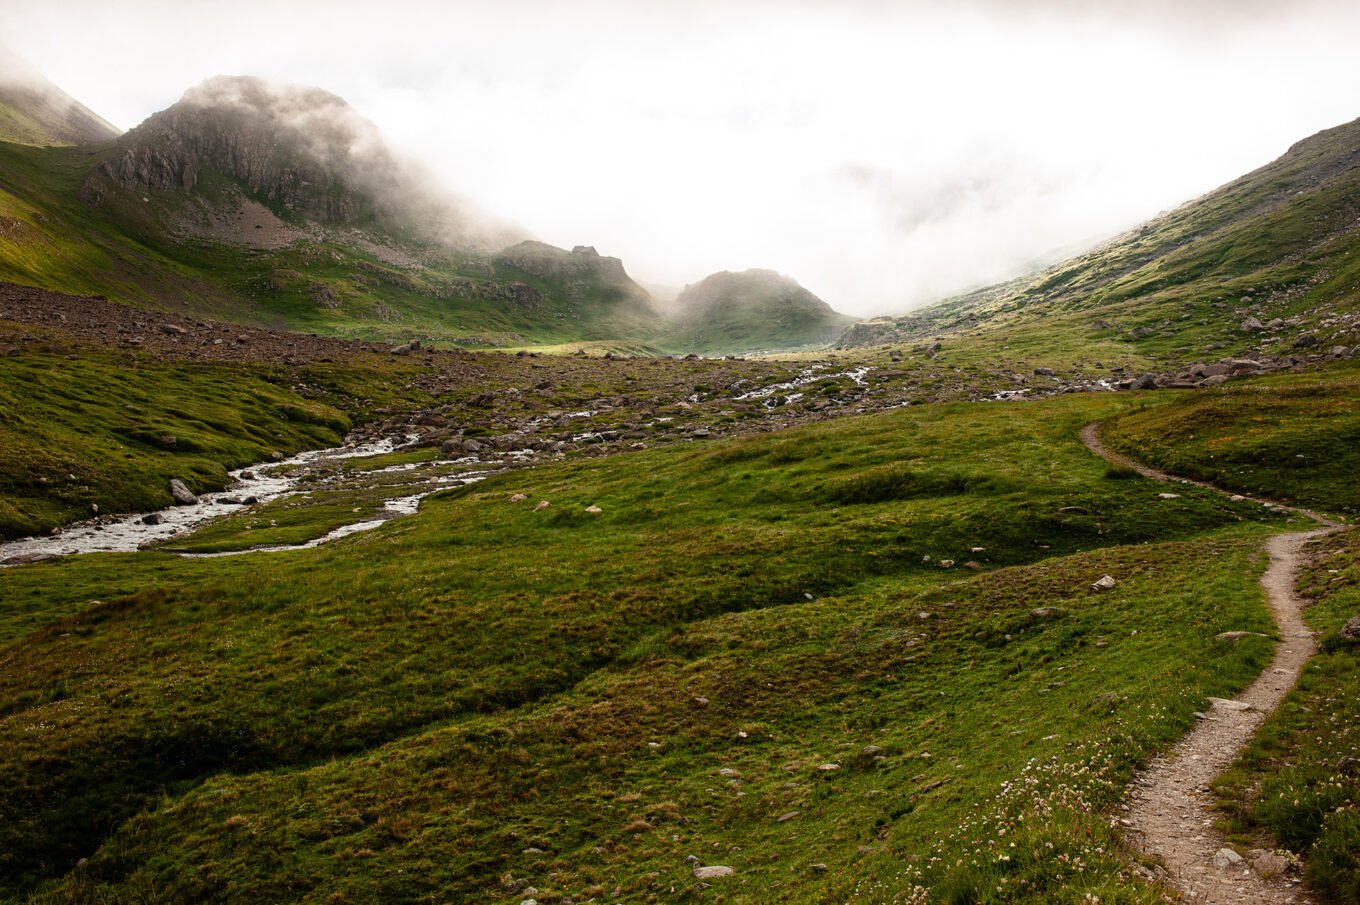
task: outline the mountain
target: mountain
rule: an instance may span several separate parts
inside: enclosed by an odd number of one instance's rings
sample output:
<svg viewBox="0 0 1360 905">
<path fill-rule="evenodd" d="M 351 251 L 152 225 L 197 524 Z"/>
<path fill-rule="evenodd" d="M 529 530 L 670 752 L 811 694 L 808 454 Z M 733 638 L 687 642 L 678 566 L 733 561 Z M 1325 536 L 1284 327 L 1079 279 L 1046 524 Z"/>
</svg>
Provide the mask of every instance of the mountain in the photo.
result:
<svg viewBox="0 0 1360 905">
<path fill-rule="evenodd" d="M 37 146 L 62 146 L 91 144 L 109 140 L 118 136 L 119 130 L 25 64 L 19 56 L 0 46 L 0 141 Z"/>
<path fill-rule="evenodd" d="M 846 345 L 873 344 L 952 334 L 1023 349 L 1089 352 L 1090 357 L 1129 355 L 1172 361 L 1215 355 L 1289 355 L 1296 349 L 1360 342 L 1360 196 L 1360 124 L 1358 120 L 1301 140 L 1275 161 L 1083 254 L 1030 276 L 944 301 L 910 315 L 860 324 L 842 340 Z"/>
<path fill-rule="evenodd" d="M 854 319 L 833 310 L 831 306 L 790 278 L 770 270 L 752 269 L 738 273 L 724 271 L 710 275 L 699 282 L 686 287 L 674 301 L 669 330 L 657 344 L 663 348 L 703 351 L 712 354 L 791 350 L 826 345 L 836 339 Z"/>
<path fill-rule="evenodd" d="M 82 198 L 98 206 L 124 193 L 138 201 L 148 191 L 190 196 L 210 201 L 209 210 L 234 212 L 253 202 L 287 223 L 372 228 L 415 239 L 440 242 L 456 248 L 491 250 L 523 236 L 522 230 L 501 224 L 439 187 L 437 180 L 420 166 L 402 158 L 387 145 L 378 128 L 338 97 L 318 88 L 272 83 L 258 78 L 218 76 L 190 89 L 177 104 L 156 114 L 118 140 L 115 152 L 89 175 L 82 186 Z"/>
<path fill-rule="evenodd" d="M 187 91 L 181 100 L 109 144 L 77 148 L 0 146 L 0 280 L 289 329 L 396 341 L 411 337 L 490 346 L 618 341 L 636 349 L 660 327 L 646 293 L 630 280 L 617 259 L 523 242 L 527 232 L 497 220 L 439 185 L 429 173 L 388 146 L 378 129 L 340 98 L 324 90 L 241 77 L 217 77 Z"/>
<path fill-rule="evenodd" d="M 562 303 L 554 315 L 560 318 L 573 317 L 595 323 L 619 336 L 630 336 L 655 330 L 657 317 L 650 294 L 630 278 L 618 257 L 601 256 L 592 246 L 576 246 L 570 252 L 538 241 L 526 240 L 497 253 L 493 259 L 497 277 L 508 277 L 545 299 L 561 299 Z"/>
</svg>

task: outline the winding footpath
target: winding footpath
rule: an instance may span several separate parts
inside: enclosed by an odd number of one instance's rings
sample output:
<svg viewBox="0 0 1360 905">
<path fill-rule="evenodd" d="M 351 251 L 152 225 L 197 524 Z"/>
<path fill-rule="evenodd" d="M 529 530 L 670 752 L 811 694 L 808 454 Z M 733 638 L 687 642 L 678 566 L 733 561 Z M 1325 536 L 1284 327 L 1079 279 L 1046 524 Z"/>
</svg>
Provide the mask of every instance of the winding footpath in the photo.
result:
<svg viewBox="0 0 1360 905">
<path fill-rule="evenodd" d="M 1270 876 L 1269 861 L 1257 861 L 1258 870 L 1244 860 L 1233 862 L 1220 853 L 1228 844 L 1215 829 L 1210 783 L 1231 764 L 1265 719 L 1280 703 L 1296 682 L 1317 644 L 1302 617 L 1303 603 L 1295 592 L 1300 567 L 1306 560 L 1305 545 L 1344 527 L 1317 513 L 1273 503 L 1278 508 L 1318 521 L 1319 528 L 1273 536 L 1266 544 L 1270 565 L 1260 580 L 1282 640 L 1270 665 L 1235 701 L 1212 699 L 1213 707 L 1175 747 L 1152 762 L 1135 780 L 1126 817 L 1128 833 L 1144 853 L 1159 858 L 1186 901 L 1208 905 L 1255 902 L 1264 905 L 1306 905 L 1314 901 L 1300 885 L 1282 876 Z M 1093 453 L 1158 481 L 1189 483 L 1227 494 L 1213 484 L 1171 476 L 1109 451 L 1100 441 L 1097 422 L 1084 427 L 1080 439 Z"/>
</svg>

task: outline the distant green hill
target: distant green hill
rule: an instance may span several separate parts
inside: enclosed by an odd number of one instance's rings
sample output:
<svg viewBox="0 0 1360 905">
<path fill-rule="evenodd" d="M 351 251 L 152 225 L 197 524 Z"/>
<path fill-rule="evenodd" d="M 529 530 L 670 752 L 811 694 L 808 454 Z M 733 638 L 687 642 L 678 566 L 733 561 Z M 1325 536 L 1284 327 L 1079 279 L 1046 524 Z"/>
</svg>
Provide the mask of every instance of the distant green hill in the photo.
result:
<svg viewBox="0 0 1360 905">
<path fill-rule="evenodd" d="M 831 306 L 788 277 L 769 270 L 753 269 L 738 273 L 724 271 L 710 275 L 698 283 L 686 287 L 676 300 L 669 330 L 656 344 L 663 348 L 721 354 L 767 351 L 782 351 L 824 346 L 835 340 L 855 320 L 833 310 Z"/>
<path fill-rule="evenodd" d="M 1034 275 L 947 300 L 905 317 L 880 319 L 856 327 L 845 339 L 846 345 L 892 342 L 946 334 L 969 335 L 971 343 L 1005 342 L 1011 350 L 1036 355 L 1087 351 L 1092 358 L 1123 354 L 1172 359 L 1259 352 L 1288 355 L 1300 341 L 1322 347 L 1360 342 L 1360 139 L 1360 119 L 1300 141 L 1276 161 L 1081 255 Z"/>
</svg>

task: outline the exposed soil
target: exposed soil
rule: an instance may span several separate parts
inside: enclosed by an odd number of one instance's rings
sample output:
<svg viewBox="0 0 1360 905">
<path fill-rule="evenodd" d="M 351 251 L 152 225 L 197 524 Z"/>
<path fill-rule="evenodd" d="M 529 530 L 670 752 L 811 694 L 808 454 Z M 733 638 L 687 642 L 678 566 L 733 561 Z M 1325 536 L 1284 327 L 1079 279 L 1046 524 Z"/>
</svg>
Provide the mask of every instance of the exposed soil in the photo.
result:
<svg viewBox="0 0 1360 905">
<path fill-rule="evenodd" d="M 1322 527 L 1274 536 L 1266 544 L 1271 564 L 1260 580 L 1282 639 L 1271 665 L 1234 701 L 1216 701 L 1194 729 L 1171 750 L 1156 760 L 1133 781 L 1127 817 L 1130 840 L 1145 854 L 1159 858 L 1168 872 L 1170 881 L 1188 900 L 1200 903 L 1252 903 L 1304 905 L 1315 901 L 1299 882 L 1284 875 L 1264 876 L 1247 861 L 1215 866 L 1215 856 L 1229 844 L 1214 828 L 1214 805 L 1209 789 L 1211 782 L 1232 763 L 1270 713 L 1277 708 L 1296 681 L 1317 645 L 1301 614 L 1304 605 L 1295 590 L 1308 543 L 1342 527 L 1314 512 L 1279 506 L 1316 520 Z M 1099 439 L 1097 423 L 1085 426 L 1080 437 L 1087 447 L 1114 464 L 1129 467 L 1154 480 L 1195 484 L 1226 493 L 1212 484 L 1173 477 L 1107 450 Z"/>
</svg>

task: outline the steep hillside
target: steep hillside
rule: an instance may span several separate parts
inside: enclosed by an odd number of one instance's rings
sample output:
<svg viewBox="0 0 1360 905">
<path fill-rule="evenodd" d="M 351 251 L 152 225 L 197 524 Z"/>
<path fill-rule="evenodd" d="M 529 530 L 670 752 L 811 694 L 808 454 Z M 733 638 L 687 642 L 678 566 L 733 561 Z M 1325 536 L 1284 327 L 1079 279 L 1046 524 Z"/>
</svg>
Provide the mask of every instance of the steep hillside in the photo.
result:
<svg viewBox="0 0 1360 905">
<path fill-rule="evenodd" d="M 19 56 L 0 46 L 0 141 L 39 146 L 82 145 L 110 140 L 118 136 L 119 130 L 26 65 Z"/>
<path fill-rule="evenodd" d="M 1302 140 L 1274 162 L 1084 254 L 1032 276 L 945 301 L 910 316 L 877 320 L 857 327 L 844 339 L 847 345 L 892 342 L 946 334 L 972 336 L 974 344 L 1002 344 L 1023 354 L 1087 353 L 1094 358 L 1126 355 L 1182 362 L 1207 355 L 1289 355 L 1296 349 L 1356 344 L 1360 334 L 1360 120 Z"/>
<path fill-rule="evenodd" d="M 831 306 L 788 277 L 770 270 L 753 269 L 738 273 L 721 271 L 685 288 L 675 300 L 671 326 L 658 345 L 679 350 L 696 350 L 716 354 L 761 351 L 776 351 L 825 346 L 837 338 L 854 319 L 834 311 Z"/>
</svg>

